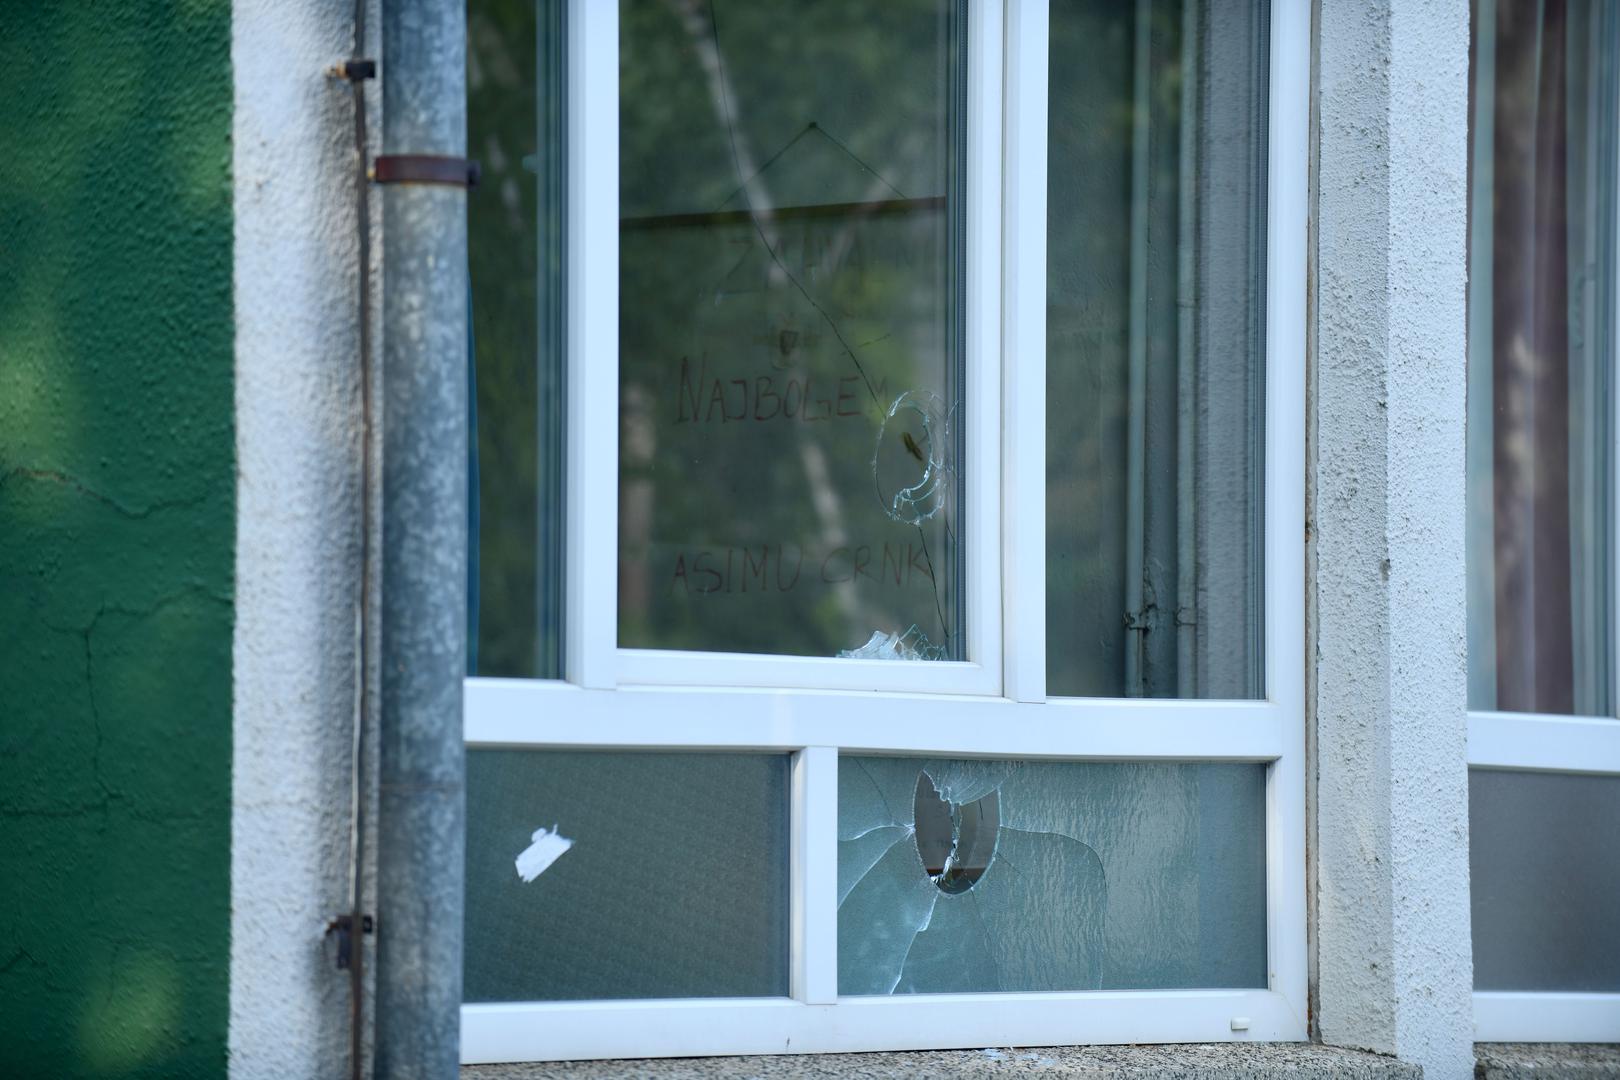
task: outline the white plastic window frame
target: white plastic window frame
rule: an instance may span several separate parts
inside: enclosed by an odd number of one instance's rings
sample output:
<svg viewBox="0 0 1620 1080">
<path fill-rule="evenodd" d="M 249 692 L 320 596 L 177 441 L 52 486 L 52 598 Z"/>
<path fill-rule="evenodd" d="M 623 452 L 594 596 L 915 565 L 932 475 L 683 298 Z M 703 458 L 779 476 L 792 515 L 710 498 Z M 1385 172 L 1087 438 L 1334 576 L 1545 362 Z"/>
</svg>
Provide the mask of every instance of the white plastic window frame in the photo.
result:
<svg viewBox="0 0 1620 1080">
<path fill-rule="evenodd" d="M 1490 711 L 1469 711 L 1467 761 L 1470 768 L 1556 773 L 1620 776 L 1620 717 L 1571 716 Z M 1475 1039 L 1481 1042 L 1620 1042 L 1620 993 L 1589 993 L 1474 991 L 1473 1000 Z M 1610 501 L 1614 507 L 1614 536 L 1620 536 L 1620 484 L 1619 480 Z M 1614 612 L 1620 612 L 1620 574 L 1615 574 Z M 1620 673 L 1620 636 L 1611 636 L 1617 643 L 1611 662 Z M 1620 460 L 1620 432 L 1611 433 L 1616 460 Z M 1616 380 L 1614 415 L 1620 416 L 1620 380 Z M 1573 827 L 1588 826 L 1601 827 L 1600 823 L 1569 823 Z M 1620 305 L 1620 280 L 1615 281 L 1616 301 Z"/>
<path fill-rule="evenodd" d="M 1047 0 L 972 0 L 969 10 L 968 379 L 967 546 L 971 637 L 967 662 L 919 664 L 628 650 L 616 644 L 618 20 L 617 3 L 571 0 L 568 16 L 568 379 L 570 424 L 568 481 L 567 679 L 563 681 L 468 678 L 464 693 L 468 748 L 771 751 L 791 754 L 790 996 L 778 998 L 481 1003 L 462 1008 L 462 1059 L 467 1063 L 607 1058 L 1058 1044 L 1302 1040 L 1307 1037 L 1303 675 L 1304 366 L 1309 5 L 1302 0 L 1274 0 L 1270 39 L 1267 251 L 1264 594 L 1266 697 L 1255 701 L 1047 699 L 1045 683 L 1045 427 Z M 839 753 L 978 756 L 1057 760 L 1254 762 L 1267 764 L 1267 988 L 839 997 L 837 990 L 837 769 Z"/>
<path fill-rule="evenodd" d="M 1468 718 L 1468 766 L 1474 768 L 1552 773 L 1620 776 L 1620 718 L 1471 711 Z M 1531 992 L 1527 991 L 1474 991 L 1473 998 L 1475 1040 L 1481 1042 L 1620 1042 L 1620 993 Z M 1615 611 L 1620 611 L 1620 588 L 1617 584 Z M 1569 823 L 1600 828 L 1604 823 Z M 1620 671 L 1620 654 L 1612 659 Z"/>
<path fill-rule="evenodd" d="M 1478 768 L 1573 774 L 1620 775 L 1620 719 L 1614 718 L 1470 711 L 1468 722 L 1468 766 Z M 1620 993 L 1590 993 L 1475 991 L 1473 997 L 1475 1040 L 1481 1042 L 1620 1042 Z M 1571 827 L 1613 828 L 1613 823 L 1571 823 Z"/>
</svg>

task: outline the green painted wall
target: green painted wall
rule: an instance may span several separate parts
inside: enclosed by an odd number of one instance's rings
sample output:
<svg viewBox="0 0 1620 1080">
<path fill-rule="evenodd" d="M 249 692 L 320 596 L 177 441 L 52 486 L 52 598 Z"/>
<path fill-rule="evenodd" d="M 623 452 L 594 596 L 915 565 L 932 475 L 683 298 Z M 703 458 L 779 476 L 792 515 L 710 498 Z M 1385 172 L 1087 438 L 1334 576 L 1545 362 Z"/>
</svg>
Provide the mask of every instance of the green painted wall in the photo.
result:
<svg viewBox="0 0 1620 1080">
<path fill-rule="evenodd" d="M 79 3 L 0 0 L 0 1076 L 215 1076 L 225 1072 L 228 1004 L 232 601 L 234 518 L 230 6 L 227 0 Z"/>
</svg>

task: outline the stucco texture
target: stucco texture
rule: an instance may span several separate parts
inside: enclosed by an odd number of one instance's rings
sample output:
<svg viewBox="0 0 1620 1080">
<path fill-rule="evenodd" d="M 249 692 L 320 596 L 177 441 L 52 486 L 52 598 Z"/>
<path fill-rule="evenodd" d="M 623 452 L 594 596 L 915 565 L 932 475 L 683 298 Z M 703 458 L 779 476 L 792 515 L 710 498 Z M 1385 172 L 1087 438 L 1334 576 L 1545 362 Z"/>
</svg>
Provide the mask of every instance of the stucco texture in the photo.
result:
<svg viewBox="0 0 1620 1080">
<path fill-rule="evenodd" d="M 1464 571 L 1465 264 L 1468 4 L 1465 0 L 1322 0 L 1319 7 L 1316 363 L 1314 492 L 1314 628 L 1316 1020 L 1325 1042 L 1399 1055 L 1433 1080 L 1473 1075 L 1466 751 L 1466 605 Z"/>
<path fill-rule="evenodd" d="M 229 6 L 204 0 L 86 5 L 0 1 L 0 406 L 0 1034 L 0 1076 L 217 1076 L 225 1071 L 229 925 L 232 571 L 234 522 Z"/>
<path fill-rule="evenodd" d="M 361 579 L 361 367 L 358 357 L 358 243 L 353 89 L 327 72 L 340 59 L 377 53 L 355 47 L 352 0 L 234 0 L 231 31 L 235 85 L 234 134 L 238 504 L 231 900 L 230 1072 L 236 1078 L 341 1076 L 350 1070 L 350 973 L 335 967 L 335 940 L 324 937 L 329 919 L 350 908 L 351 808 L 356 696 L 356 621 Z M 378 151 L 375 83 L 370 84 L 373 153 Z M 374 936 L 363 941 L 369 972 Z"/>
</svg>

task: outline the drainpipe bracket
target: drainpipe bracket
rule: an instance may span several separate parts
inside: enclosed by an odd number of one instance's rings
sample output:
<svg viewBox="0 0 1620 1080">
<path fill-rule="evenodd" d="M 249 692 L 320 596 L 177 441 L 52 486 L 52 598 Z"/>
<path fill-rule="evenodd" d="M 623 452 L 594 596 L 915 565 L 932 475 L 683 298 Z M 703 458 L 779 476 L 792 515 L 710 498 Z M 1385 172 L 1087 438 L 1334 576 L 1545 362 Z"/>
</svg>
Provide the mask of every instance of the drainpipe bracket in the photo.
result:
<svg viewBox="0 0 1620 1080">
<path fill-rule="evenodd" d="M 477 161 L 464 158 L 432 155 L 401 154 L 375 157 L 369 176 L 373 182 L 381 184 L 437 184 L 475 188 L 481 178 L 481 167 Z"/>
<path fill-rule="evenodd" d="M 340 62 L 328 70 L 328 74 L 333 78 L 354 83 L 374 79 L 377 72 L 377 65 L 374 59 L 355 58 Z"/>
<path fill-rule="evenodd" d="M 336 934 L 338 938 L 336 965 L 339 970 L 346 970 L 350 968 L 352 960 L 353 936 L 354 923 L 352 914 L 344 913 L 333 918 L 327 925 L 325 936 L 329 937 Z M 361 933 L 370 935 L 374 930 L 374 919 L 369 913 L 361 918 Z"/>
</svg>

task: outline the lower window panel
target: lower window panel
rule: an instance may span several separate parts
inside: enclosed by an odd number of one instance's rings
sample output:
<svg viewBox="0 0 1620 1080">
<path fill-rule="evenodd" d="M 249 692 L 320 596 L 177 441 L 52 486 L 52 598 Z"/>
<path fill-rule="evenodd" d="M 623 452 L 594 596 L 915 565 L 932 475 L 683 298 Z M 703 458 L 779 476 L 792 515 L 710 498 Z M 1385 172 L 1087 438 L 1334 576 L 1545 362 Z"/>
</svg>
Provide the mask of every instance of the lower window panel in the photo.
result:
<svg viewBox="0 0 1620 1080">
<path fill-rule="evenodd" d="M 1259 764 L 1070 763 L 866 757 L 843 757 L 839 766 L 838 985 L 840 995 L 1017 991 L 1266 987 L 1266 766 Z"/>
<path fill-rule="evenodd" d="M 467 826 L 464 1000 L 471 1002 L 778 996 L 788 994 L 789 757 L 779 754 L 623 753 L 471 749 L 467 756 Z"/>
<path fill-rule="evenodd" d="M 1476 769 L 1470 771 L 1470 846 L 1471 904 L 1475 990 L 1483 991 L 1620 992 L 1620 827 L 1620 777 Z"/>
</svg>

